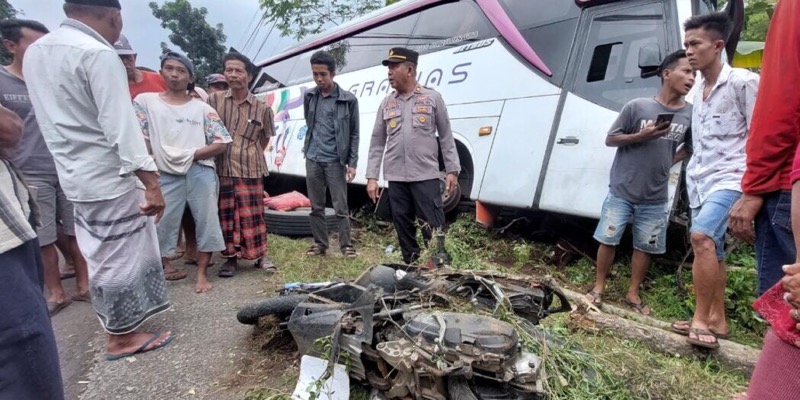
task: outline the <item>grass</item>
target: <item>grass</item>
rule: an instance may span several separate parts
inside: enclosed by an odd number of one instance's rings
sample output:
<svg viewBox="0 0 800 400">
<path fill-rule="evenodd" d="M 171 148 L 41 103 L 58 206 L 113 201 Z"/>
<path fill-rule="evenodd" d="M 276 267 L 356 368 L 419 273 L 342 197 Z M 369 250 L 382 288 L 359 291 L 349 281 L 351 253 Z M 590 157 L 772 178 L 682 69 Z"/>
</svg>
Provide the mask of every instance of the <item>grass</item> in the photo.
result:
<svg viewBox="0 0 800 400">
<path fill-rule="evenodd" d="M 746 388 L 747 378 L 740 373 L 726 370 L 712 361 L 700 361 L 668 356 L 653 352 L 636 342 L 620 339 L 608 334 L 571 330 L 568 325 L 564 314 L 544 319 L 542 327 L 555 337 L 566 342 L 564 347 L 545 346 L 538 340 L 521 334 L 525 347 L 544 357 L 552 399 L 727 399 Z M 520 239 L 510 240 L 479 227 L 467 216 L 462 216 L 449 226 L 446 245 L 455 268 L 489 270 L 501 263 L 505 272 L 519 273 L 532 270 L 554 275 L 570 286 L 579 286 L 591 283 L 595 276 L 590 262 L 583 260 L 561 271 L 545 267 L 551 248 L 545 245 L 532 243 Z M 396 237 L 391 227 L 383 227 L 370 218 L 360 214 L 360 228 L 354 232 L 354 241 L 360 254 L 357 259 L 348 259 L 333 251 L 323 258 L 304 256 L 311 241 L 270 235 L 271 258 L 280 266 L 280 280 L 284 282 L 313 282 L 356 278 L 366 267 L 379 263 L 401 261 L 398 252 L 387 255 L 384 251 L 389 244 L 397 247 Z M 692 304 L 691 292 L 685 295 L 676 288 L 673 267 L 653 266 L 643 294 L 658 318 L 668 320 L 689 316 Z M 272 387 L 253 390 L 247 393 L 246 400 L 279 400 L 288 399 L 296 381 L 296 369 L 279 367 L 273 370 L 286 375 L 279 379 L 271 379 Z M 733 274 L 730 279 L 736 282 L 732 294 L 734 307 L 748 301 L 740 293 L 752 277 L 745 250 L 741 250 L 729 260 L 744 269 Z M 614 277 L 609 281 L 608 298 L 613 301 L 623 299 L 629 277 L 624 262 L 614 267 Z M 734 339 L 744 343 L 760 344 L 760 333 L 737 317 L 732 324 Z M 351 389 L 351 399 L 368 399 L 369 389 L 354 384 Z M 267 357 L 273 350 L 262 347 L 260 351 Z M 268 292 L 275 290 L 276 280 L 272 280 Z M 683 278 L 690 284 L 688 271 Z M 510 317 L 501 315 L 508 322 Z"/>
<path fill-rule="evenodd" d="M 728 265 L 736 267 L 728 272 L 726 291 L 726 313 L 729 319 L 729 326 L 731 330 L 731 340 L 759 348 L 767 325 L 757 319 L 751 305 L 755 299 L 755 291 L 757 280 L 752 247 L 742 245 L 727 257 Z M 667 321 L 690 319 L 693 313 L 695 301 L 691 278 L 691 269 L 686 267 L 682 275 L 682 283 L 686 291 L 677 286 L 676 267 L 654 264 L 648 271 L 648 276 L 643 285 L 642 294 L 644 301 L 652 308 L 652 316 Z M 603 299 L 623 304 L 630 280 L 629 259 L 624 258 L 613 266 Z M 584 259 L 570 266 L 561 274 L 561 278 L 582 290 L 594 282 L 594 267 L 590 260 Z"/>
</svg>

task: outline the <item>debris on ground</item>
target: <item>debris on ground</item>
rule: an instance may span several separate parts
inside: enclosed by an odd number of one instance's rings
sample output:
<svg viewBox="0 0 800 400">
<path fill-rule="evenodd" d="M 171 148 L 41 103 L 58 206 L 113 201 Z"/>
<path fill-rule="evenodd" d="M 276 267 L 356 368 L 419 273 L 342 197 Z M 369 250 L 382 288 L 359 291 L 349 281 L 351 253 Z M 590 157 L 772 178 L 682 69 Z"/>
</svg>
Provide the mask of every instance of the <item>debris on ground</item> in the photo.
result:
<svg viewBox="0 0 800 400">
<path fill-rule="evenodd" d="M 276 316 L 281 329 L 290 332 L 301 354 L 316 356 L 333 364 L 345 364 L 351 380 L 371 386 L 387 398 L 447 399 L 452 398 L 538 399 L 547 397 L 542 356 L 528 350 L 523 341 L 543 335 L 532 328 L 549 315 L 570 310 L 570 304 L 562 293 L 547 283 L 522 282 L 449 269 L 425 269 L 399 264 L 370 266 L 356 281 L 285 285 L 277 297 L 246 305 L 237 314 L 239 322 L 256 325 L 261 317 Z M 451 311 L 457 302 L 465 303 L 482 312 L 468 313 Z M 333 373 L 329 367 L 315 386 L 321 391 L 313 395 L 318 398 L 327 378 Z M 525 324 L 501 320 L 510 313 Z"/>
</svg>

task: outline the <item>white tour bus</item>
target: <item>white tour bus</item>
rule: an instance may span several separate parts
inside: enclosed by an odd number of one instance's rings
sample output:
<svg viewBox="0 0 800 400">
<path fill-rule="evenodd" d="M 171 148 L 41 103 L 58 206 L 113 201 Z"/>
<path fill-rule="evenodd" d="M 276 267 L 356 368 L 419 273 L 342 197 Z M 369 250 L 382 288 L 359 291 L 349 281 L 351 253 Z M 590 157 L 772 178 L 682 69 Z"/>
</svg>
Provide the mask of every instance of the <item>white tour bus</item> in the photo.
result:
<svg viewBox="0 0 800 400">
<path fill-rule="evenodd" d="M 257 64 L 260 69 L 251 87 L 275 110 L 276 134 L 265 153 L 271 174 L 305 177 L 305 164 L 302 149 L 307 128 L 303 116 L 303 93 L 314 87 L 309 60 L 313 52 L 323 48 L 333 52 L 339 64 L 335 80 L 342 88 L 355 94 L 359 102 L 361 135 L 356 183 L 366 185 L 365 173 L 369 143 L 379 104 L 391 89 L 387 80 L 387 69 L 380 64 L 392 46 L 408 47 L 420 52 L 418 83 L 439 91 L 447 104 L 462 169 L 459 179 L 462 197 L 489 205 L 543 210 L 578 216 L 598 218 L 608 187 L 610 169 L 615 150 L 604 145 L 606 133 L 622 106 L 631 99 L 656 95 L 660 82 L 654 72 L 663 56 L 682 47 L 682 23 L 692 15 L 712 12 L 716 7 L 715 0 L 405 0 L 339 26 Z M 680 168 L 673 168 L 670 183 L 672 197 L 680 175 Z M 742 0 L 731 0 L 731 7 L 741 7 Z M 458 198 L 450 200 L 447 209 L 456 206 Z"/>
</svg>

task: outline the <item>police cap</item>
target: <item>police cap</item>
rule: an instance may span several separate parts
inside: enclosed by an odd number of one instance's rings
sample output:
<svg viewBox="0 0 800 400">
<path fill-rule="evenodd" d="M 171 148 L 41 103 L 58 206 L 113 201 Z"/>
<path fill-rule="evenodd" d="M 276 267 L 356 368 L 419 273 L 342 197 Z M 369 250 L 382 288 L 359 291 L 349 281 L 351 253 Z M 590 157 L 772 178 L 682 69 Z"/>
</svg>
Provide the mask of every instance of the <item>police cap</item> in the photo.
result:
<svg viewBox="0 0 800 400">
<path fill-rule="evenodd" d="M 415 51 L 406 48 L 400 47 L 397 47 L 390 49 L 388 57 L 382 61 L 382 65 L 386 66 L 391 63 L 410 62 L 416 65 L 418 63 L 419 53 Z"/>
</svg>

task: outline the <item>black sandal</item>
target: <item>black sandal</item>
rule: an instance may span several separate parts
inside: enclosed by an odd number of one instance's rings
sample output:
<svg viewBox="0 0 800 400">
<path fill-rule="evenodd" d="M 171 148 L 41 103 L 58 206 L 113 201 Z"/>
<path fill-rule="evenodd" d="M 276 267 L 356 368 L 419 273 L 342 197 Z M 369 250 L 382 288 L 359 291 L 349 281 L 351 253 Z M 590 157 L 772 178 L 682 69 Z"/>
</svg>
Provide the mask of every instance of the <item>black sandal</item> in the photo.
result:
<svg viewBox="0 0 800 400">
<path fill-rule="evenodd" d="M 345 257 L 350 258 L 354 258 L 358 256 L 358 254 L 352 246 L 345 246 L 343 247 L 342 248 L 342 253 Z"/>
<path fill-rule="evenodd" d="M 307 256 L 323 256 L 326 254 L 326 250 L 324 247 L 320 246 L 317 244 L 313 244 L 306 253 Z"/>
</svg>

